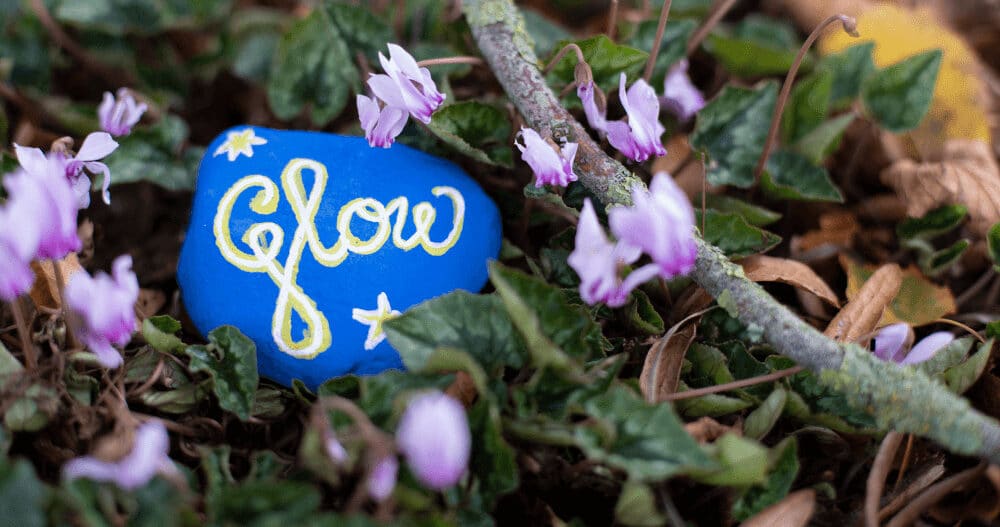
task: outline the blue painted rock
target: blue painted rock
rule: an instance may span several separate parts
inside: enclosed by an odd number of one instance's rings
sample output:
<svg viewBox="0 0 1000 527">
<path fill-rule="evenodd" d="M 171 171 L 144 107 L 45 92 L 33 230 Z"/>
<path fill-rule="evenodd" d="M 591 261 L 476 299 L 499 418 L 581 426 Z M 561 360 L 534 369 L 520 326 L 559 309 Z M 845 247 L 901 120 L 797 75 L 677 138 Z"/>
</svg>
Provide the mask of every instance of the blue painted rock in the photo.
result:
<svg viewBox="0 0 1000 527">
<path fill-rule="evenodd" d="M 497 257 L 502 239 L 499 212 L 482 190 L 457 165 L 399 144 L 389 149 L 371 149 L 364 138 L 240 126 L 223 133 L 209 146 L 200 167 L 191 220 L 181 253 L 177 276 L 188 313 L 203 335 L 224 323 L 238 327 L 257 344 L 260 374 L 288 386 L 295 377 L 313 388 L 327 379 L 346 374 L 371 374 L 403 365 L 381 331 L 383 322 L 419 302 L 460 288 L 477 293 L 487 281 L 487 260 Z"/>
</svg>

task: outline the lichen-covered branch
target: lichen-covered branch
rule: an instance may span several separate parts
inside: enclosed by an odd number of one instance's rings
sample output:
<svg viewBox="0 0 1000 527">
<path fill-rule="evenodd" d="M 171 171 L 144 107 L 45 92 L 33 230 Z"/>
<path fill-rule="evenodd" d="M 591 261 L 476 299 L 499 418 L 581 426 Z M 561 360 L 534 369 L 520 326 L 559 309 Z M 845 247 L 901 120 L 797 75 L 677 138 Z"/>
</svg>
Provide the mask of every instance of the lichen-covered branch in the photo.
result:
<svg viewBox="0 0 1000 527">
<path fill-rule="evenodd" d="M 874 415 L 880 426 L 917 434 L 935 440 L 956 453 L 976 455 L 1000 464 L 1000 425 L 994 420 L 972 409 L 968 402 L 915 370 L 880 361 L 854 345 L 841 346 L 804 322 L 744 275 L 740 267 L 730 262 L 720 250 L 698 239 L 698 260 L 692 278 L 714 297 L 735 308 L 742 323 L 761 328 L 765 338 L 778 352 L 819 373 L 825 383 L 843 393 L 851 404 Z M 607 155 L 580 124 L 562 107 L 539 70 L 539 63 L 519 12 L 511 0 L 465 0 L 463 9 L 479 48 L 511 100 L 529 124 L 541 134 L 577 142 L 579 147 L 574 169 L 587 189 L 606 205 L 630 203 L 630 188 L 642 182 L 622 165 Z"/>
</svg>

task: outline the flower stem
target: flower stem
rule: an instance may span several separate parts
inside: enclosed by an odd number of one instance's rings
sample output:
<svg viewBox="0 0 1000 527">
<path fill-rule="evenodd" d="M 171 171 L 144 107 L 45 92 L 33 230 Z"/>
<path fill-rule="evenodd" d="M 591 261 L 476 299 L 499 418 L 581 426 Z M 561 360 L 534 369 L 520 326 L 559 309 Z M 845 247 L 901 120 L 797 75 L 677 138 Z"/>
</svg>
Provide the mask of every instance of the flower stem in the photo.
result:
<svg viewBox="0 0 1000 527">
<path fill-rule="evenodd" d="M 25 358 L 25 365 L 28 370 L 33 371 L 38 368 L 37 351 L 32 340 L 24 311 L 24 307 L 21 297 L 13 300 L 10 304 L 13 314 L 22 346 L 22 350 Z"/>
<path fill-rule="evenodd" d="M 724 392 L 777 380 L 797 374 L 805 369 L 801 366 L 794 367 L 781 370 L 765 375 L 744 379 L 723 384 L 669 394 L 662 398 L 663 401 L 673 401 L 693 398 L 716 393 Z"/>
<path fill-rule="evenodd" d="M 672 0 L 665 0 L 661 9 L 656 33 L 645 68 L 643 79 L 648 82 L 651 78 L 658 54 L 661 46 L 666 24 L 669 16 L 669 12 L 672 4 Z"/>
<path fill-rule="evenodd" d="M 619 0 L 611 0 L 606 32 L 607 37 L 612 41 L 614 41 L 615 37 L 619 6 Z"/>
<path fill-rule="evenodd" d="M 53 274 L 56 282 L 59 299 L 60 309 L 62 313 L 65 325 L 66 337 L 67 342 L 70 348 L 75 348 L 79 347 L 79 343 L 75 337 L 72 327 L 71 318 L 73 316 L 68 307 L 65 298 L 65 291 L 66 287 L 65 280 L 59 260 L 51 260 L 50 263 L 53 268 Z"/>
<path fill-rule="evenodd" d="M 686 49 L 685 56 L 689 58 L 709 34 L 735 4 L 737 0 L 723 0 L 722 2 L 693 34 L 689 39 Z"/>
<path fill-rule="evenodd" d="M 793 83 L 803 60 L 808 50 L 828 26 L 839 21 L 842 25 L 845 32 L 854 37 L 860 36 L 856 30 L 856 20 L 846 15 L 838 14 L 829 17 L 817 26 L 802 45 L 786 76 L 773 113 L 766 143 L 756 166 L 754 174 L 754 183 L 758 183 L 771 151 L 776 143 L 784 108 L 788 100 Z"/>
<path fill-rule="evenodd" d="M 484 62 L 481 58 L 472 56 L 455 56 L 451 57 L 446 57 L 422 60 L 417 62 L 418 66 L 423 67 L 440 65 L 457 64 L 484 65 Z"/>
</svg>

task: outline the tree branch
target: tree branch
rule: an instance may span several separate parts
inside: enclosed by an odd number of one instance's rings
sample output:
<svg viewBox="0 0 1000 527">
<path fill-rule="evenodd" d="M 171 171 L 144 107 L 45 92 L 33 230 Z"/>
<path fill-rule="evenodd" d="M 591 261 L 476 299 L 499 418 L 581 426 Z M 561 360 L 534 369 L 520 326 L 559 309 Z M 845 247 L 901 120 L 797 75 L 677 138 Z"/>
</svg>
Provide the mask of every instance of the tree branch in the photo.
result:
<svg viewBox="0 0 1000 527">
<path fill-rule="evenodd" d="M 976 455 L 1000 463 L 1000 427 L 996 421 L 972 409 L 966 400 L 952 393 L 917 370 L 878 360 L 874 355 L 854 345 L 842 345 L 830 339 L 803 321 L 751 280 L 717 248 L 697 237 L 698 255 L 693 279 L 716 299 L 722 298 L 744 324 L 762 329 L 765 338 L 777 351 L 819 374 L 823 383 L 841 392 L 853 407 L 869 412 L 883 428 L 912 433 L 935 440 L 956 453 Z M 630 189 L 642 182 L 622 165 L 607 155 L 580 124 L 563 108 L 539 71 L 539 63 L 519 12 L 511 0 L 465 0 L 463 10 L 481 52 L 509 97 L 529 124 L 543 136 L 550 135 L 555 139 L 573 141 L 579 144 L 575 170 L 582 184 L 606 205 L 631 203 Z"/>
</svg>

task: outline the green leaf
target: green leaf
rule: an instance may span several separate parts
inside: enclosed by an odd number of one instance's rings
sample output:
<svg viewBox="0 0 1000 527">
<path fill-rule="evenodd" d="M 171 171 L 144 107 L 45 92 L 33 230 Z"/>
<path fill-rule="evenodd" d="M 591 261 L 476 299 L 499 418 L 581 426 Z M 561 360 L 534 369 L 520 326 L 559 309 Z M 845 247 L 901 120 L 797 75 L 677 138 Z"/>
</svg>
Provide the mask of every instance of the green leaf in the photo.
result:
<svg viewBox="0 0 1000 527">
<path fill-rule="evenodd" d="M 955 366 L 965 361 L 966 358 L 972 345 L 972 337 L 964 337 L 952 341 L 943 348 L 937 351 L 929 360 L 919 363 L 915 367 L 929 376 L 934 377 Z"/>
<path fill-rule="evenodd" d="M 535 50 L 538 56 L 548 56 L 557 50 L 556 46 L 558 42 L 572 40 L 572 35 L 567 29 L 532 9 L 526 7 L 521 9 L 525 25 L 526 30 L 534 42 L 535 46 Z"/>
<path fill-rule="evenodd" d="M 500 496 L 516 489 L 519 484 L 519 475 L 515 452 L 503 438 L 499 413 L 487 400 L 481 400 L 469 410 L 469 425 L 473 433 L 472 449 L 469 466 L 471 471 L 480 482 L 480 493 L 485 502 L 491 505 Z"/>
<path fill-rule="evenodd" d="M 7 431 L 20 431 L 33 432 L 41 429 L 48 424 L 50 417 L 55 415 L 59 407 L 59 398 L 57 393 L 51 388 L 36 382 L 22 389 L 9 386 L 11 382 L 30 383 L 29 379 L 22 377 L 24 368 L 18 360 L 0 342 L 0 391 L 15 390 L 23 390 L 7 407 L 3 416 L 3 424 Z"/>
<path fill-rule="evenodd" d="M 782 115 L 782 138 L 785 143 L 791 143 L 803 137 L 821 124 L 828 114 L 830 98 L 833 80 L 833 75 L 825 71 L 820 71 L 795 84 Z"/>
<path fill-rule="evenodd" d="M 997 223 L 990 228 L 987 235 L 987 240 L 988 250 L 990 257 L 994 261 L 994 266 L 1000 269 L 1000 223 Z"/>
<path fill-rule="evenodd" d="M 896 231 L 900 239 L 907 240 L 914 239 L 929 240 L 953 230 L 960 225 L 967 215 L 968 209 L 962 205 L 949 205 L 940 207 L 931 211 L 919 218 L 907 218 L 898 225 Z"/>
<path fill-rule="evenodd" d="M 604 35 L 600 35 L 586 39 L 574 41 L 582 51 L 585 59 L 592 69 L 595 83 L 606 92 L 618 87 L 620 73 L 624 72 L 630 79 L 635 77 L 640 71 L 648 57 L 648 53 L 632 47 L 617 44 Z M 554 79 L 554 84 L 569 85 L 574 79 L 574 70 L 577 63 L 577 56 L 570 51 L 555 65 L 550 74 Z M 560 41 L 554 49 L 558 51 L 571 41 Z M 551 56 L 545 62 L 551 61 Z"/>
<path fill-rule="evenodd" d="M 799 463 L 797 453 L 797 442 L 795 436 L 791 436 L 774 447 L 770 453 L 770 457 L 774 460 L 772 469 L 765 484 L 752 487 L 741 494 L 734 504 L 732 510 L 732 518 L 738 521 L 744 521 L 755 515 L 766 508 L 782 500 L 790 491 L 799 470 Z"/>
<path fill-rule="evenodd" d="M 752 406 L 752 402 L 742 399 L 719 394 L 718 393 L 674 401 L 679 412 L 689 418 L 710 417 L 718 417 L 732 414 L 743 410 Z"/>
<path fill-rule="evenodd" d="M 475 101 L 465 101 L 441 107 L 434 114 L 428 127 L 436 136 L 457 151 L 483 163 L 511 168 L 513 164 L 513 153 L 510 145 L 511 125 L 506 113 L 494 106 Z"/>
<path fill-rule="evenodd" d="M 246 482 L 240 485 L 223 487 L 209 512 L 209 516 L 216 519 L 216 525 L 241 525 L 258 527 L 301 524 L 313 513 L 318 510 L 321 500 L 319 489 L 316 485 L 305 482 L 287 480 Z"/>
<path fill-rule="evenodd" d="M 196 407 L 208 396 L 209 388 L 203 384 L 187 383 L 175 389 L 163 391 L 150 390 L 142 393 L 138 398 L 143 405 L 158 409 L 163 412 L 174 414 L 185 414 L 190 412 Z"/>
<path fill-rule="evenodd" d="M 843 196 L 831 180 L 826 169 L 814 165 L 806 158 L 794 152 L 785 150 L 780 150 L 771 154 L 766 164 L 761 180 L 762 188 L 770 195 L 776 198 L 783 199 L 805 201 L 821 201 L 843 203 Z"/>
<path fill-rule="evenodd" d="M 862 87 L 862 99 L 869 113 L 885 129 L 898 134 L 918 127 L 929 108 L 942 58 L 942 50 L 933 50 L 916 55 L 881 70 L 867 78 Z"/>
<path fill-rule="evenodd" d="M 691 144 L 695 149 L 707 152 L 710 160 L 707 178 L 711 185 L 731 185 L 743 188 L 751 187 L 754 182 L 753 172 L 764 147 L 778 92 L 777 83 L 767 82 L 755 88 L 746 88 L 726 86 L 718 96 L 710 102 L 699 112 L 694 132 L 691 137 Z"/>
<path fill-rule="evenodd" d="M 819 164 L 839 147 L 844 132 L 855 119 L 855 115 L 853 113 L 843 115 L 824 121 L 802 137 L 789 148 L 803 156 L 814 164 Z"/>
<path fill-rule="evenodd" d="M 755 226 L 766 226 L 779 220 L 782 216 L 781 214 L 758 206 L 740 199 L 722 194 L 707 194 L 705 197 L 706 207 L 725 213 L 735 213 L 741 216 L 749 224 Z M 696 204 L 700 202 L 700 197 L 694 200 Z"/>
<path fill-rule="evenodd" d="M 635 392 L 621 385 L 616 385 L 605 392 L 585 402 L 584 410 L 591 418 L 603 422 L 609 434 L 606 438 L 590 429 L 581 427 L 575 430 L 580 447 L 589 458 L 626 471 L 630 477 L 638 481 L 657 481 L 695 470 L 710 470 L 715 466 L 685 429 L 668 404 L 647 405 Z"/>
<path fill-rule="evenodd" d="M 992 348 L 995 340 L 991 338 L 979 346 L 978 351 L 961 364 L 949 368 L 943 372 L 941 376 L 950 390 L 958 394 L 962 394 L 972 386 L 981 376 L 985 370 L 989 360 Z"/>
<path fill-rule="evenodd" d="M 645 292 L 637 289 L 631 295 L 628 303 L 623 310 L 627 321 L 631 327 L 648 335 L 662 335 L 666 329 L 662 317 L 658 314 L 648 296 Z"/>
<path fill-rule="evenodd" d="M 170 114 L 166 114 L 152 126 L 136 128 L 130 135 L 118 138 L 120 146 L 105 160 L 112 174 L 112 184 L 119 184 L 138 181 L 148 181 L 170 190 L 193 190 L 198 168 L 204 149 L 199 147 L 185 147 L 189 134 L 188 126 L 180 117 Z M 95 188 L 99 188 L 99 182 L 96 177 L 94 181 Z"/>
<path fill-rule="evenodd" d="M 19 459 L 12 463 L 4 458 L 0 463 L 0 509 L 3 513 L 0 525 L 15 527 L 42 527 L 48 524 L 46 517 L 46 503 L 48 492 L 44 484 L 39 480 L 31 463 L 27 460 Z"/>
<path fill-rule="evenodd" d="M 233 41 L 233 51 L 230 67 L 236 75 L 246 80 L 259 84 L 265 84 L 272 67 L 272 61 L 277 49 L 289 17 L 286 13 L 273 9 L 251 7 L 236 10 L 227 22 L 227 29 Z"/>
<path fill-rule="evenodd" d="M 922 271 L 929 276 L 935 276 L 939 275 L 956 263 L 970 246 L 970 241 L 962 239 L 957 241 L 949 247 L 929 253 L 926 258 L 922 258 L 920 264 Z"/>
<path fill-rule="evenodd" d="M 766 482 L 769 463 L 768 450 L 756 441 L 738 436 L 732 433 L 727 433 L 706 448 L 722 469 L 707 473 L 692 474 L 693 478 L 703 483 L 716 486 L 730 486 L 741 487 Z"/>
<path fill-rule="evenodd" d="M 595 322 L 586 308 L 569 302 L 562 290 L 521 272 L 507 268 L 496 262 L 490 262 L 490 278 L 508 311 L 515 326 L 523 335 L 537 365 L 552 364 L 558 369 L 569 366 L 568 361 L 570 356 L 583 362 L 604 356 L 605 342 L 599 325 Z"/>
<path fill-rule="evenodd" d="M 277 117 L 288 120 L 297 117 L 307 105 L 311 108 L 310 119 L 317 126 L 325 125 L 339 114 L 347 104 L 349 92 L 360 84 L 359 75 L 349 48 L 339 30 L 322 12 L 316 11 L 306 18 L 295 23 L 282 38 L 274 58 L 267 86 L 268 102 Z"/>
<path fill-rule="evenodd" d="M 170 1 L 153 2 L 146 0 L 90 0 L 83 2 L 72 0 L 57 0 L 52 8 L 55 18 L 61 22 L 77 27 L 83 27 L 117 35 L 128 33 L 150 35 L 174 29 L 193 28 L 206 25 L 227 16 L 231 9 L 233 0 Z"/>
<path fill-rule="evenodd" d="M 666 25 L 651 78 L 654 85 L 661 84 L 670 67 L 685 57 L 687 43 L 697 24 L 693 19 L 670 19 Z M 658 20 L 650 19 L 639 24 L 634 35 L 628 41 L 630 46 L 643 50 L 652 49 L 658 24 Z"/>
<path fill-rule="evenodd" d="M 377 375 L 361 377 L 349 376 L 330 380 L 321 385 L 317 391 L 318 396 L 336 395 L 353 398 L 361 410 L 365 412 L 376 426 L 388 427 L 394 415 L 398 416 L 402 409 L 397 407 L 397 400 L 402 394 L 413 391 L 444 390 L 454 381 L 455 375 L 438 373 L 428 374 L 421 374 L 396 370 L 387 370 Z"/>
<path fill-rule="evenodd" d="M 842 109 L 850 106 L 860 93 L 864 80 L 876 70 L 872 55 L 875 44 L 872 40 L 855 45 L 837 53 L 829 55 L 823 58 L 817 69 L 830 72 L 833 76 L 833 81 L 830 94 L 830 104 L 835 109 Z"/>
<path fill-rule="evenodd" d="M 184 351 L 190 358 L 189 369 L 194 372 L 207 372 L 212 379 L 213 390 L 219 402 L 220 407 L 234 414 L 244 422 L 250 418 L 254 403 L 254 397 L 258 383 L 256 351 L 254 343 L 233 326 L 222 326 L 208 333 L 209 344 L 190 346 Z"/>
<path fill-rule="evenodd" d="M 160 316 L 156 316 L 145 319 L 142 324 L 142 336 L 155 350 L 165 353 L 171 353 L 183 349 L 184 343 L 174 334 L 181 330 L 181 324 L 169 316 L 164 315 Z"/>
<path fill-rule="evenodd" d="M 0 21 L 0 80 L 21 88 L 32 87 L 44 93 L 50 91 L 53 55 L 50 50 L 49 39 L 43 27 L 35 16 L 13 15 Z"/>
<path fill-rule="evenodd" d="M 786 73 L 793 63 L 800 44 L 796 37 L 796 32 L 788 23 L 760 16 L 747 16 L 730 35 L 718 30 L 709 36 L 703 46 L 733 75 L 745 77 L 756 77 Z M 802 66 L 807 70 L 812 66 L 812 59 L 808 55 Z"/>
<path fill-rule="evenodd" d="M 455 292 L 429 300 L 411 308 L 400 316 L 386 322 L 384 326 L 387 338 L 408 369 L 422 371 L 435 352 L 440 348 L 454 348 L 469 353 L 490 376 L 502 374 L 504 367 L 521 368 L 524 363 L 524 352 L 517 340 L 515 331 L 500 299 L 493 295 L 476 295 L 463 291 Z"/>
<path fill-rule="evenodd" d="M 624 485 L 615 506 L 615 519 L 617 524 L 633 527 L 655 527 L 665 525 L 667 520 L 659 511 L 656 504 L 657 499 L 649 485 L 640 482 L 629 480 Z"/>
<path fill-rule="evenodd" d="M 370 60 L 376 60 L 379 52 L 387 49 L 386 44 L 396 40 L 386 20 L 375 15 L 369 6 L 363 6 L 351 5 L 342 1 L 328 0 L 323 3 L 325 11 L 352 51 L 363 51 Z"/>
<path fill-rule="evenodd" d="M 723 213 L 712 210 L 706 210 L 704 214 L 705 222 L 705 231 L 703 235 L 706 241 L 720 248 L 733 259 L 766 252 L 781 242 L 781 238 L 775 234 L 751 225 L 741 216 L 734 213 Z M 700 210 L 696 210 L 696 225 L 700 226 L 702 221 L 702 214 Z"/>
<path fill-rule="evenodd" d="M 787 391 L 779 386 L 777 386 L 760 406 L 747 416 L 744 426 L 744 433 L 747 437 L 759 440 L 766 436 L 777 422 L 783 412 L 787 399 Z"/>
</svg>

